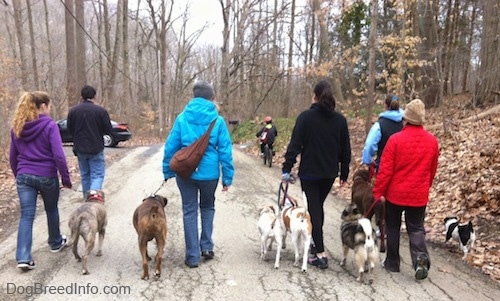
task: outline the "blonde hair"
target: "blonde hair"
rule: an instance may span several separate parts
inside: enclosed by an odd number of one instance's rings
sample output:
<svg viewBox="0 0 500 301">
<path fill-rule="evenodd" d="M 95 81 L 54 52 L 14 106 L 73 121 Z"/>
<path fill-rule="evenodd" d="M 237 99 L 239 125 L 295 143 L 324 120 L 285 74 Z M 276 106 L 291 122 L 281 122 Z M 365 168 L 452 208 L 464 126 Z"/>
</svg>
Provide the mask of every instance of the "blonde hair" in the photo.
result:
<svg viewBox="0 0 500 301">
<path fill-rule="evenodd" d="M 33 92 L 24 92 L 21 96 L 17 107 L 14 113 L 14 117 L 12 123 L 12 128 L 14 133 L 17 138 L 21 138 L 21 133 L 24 127 L 27 122 L 33 121 L 39 118 L 39 109 L 43 103 L 49 106 L 50 100 L 48 93 L 41 91 L 37 91 Z"/>
</svg>

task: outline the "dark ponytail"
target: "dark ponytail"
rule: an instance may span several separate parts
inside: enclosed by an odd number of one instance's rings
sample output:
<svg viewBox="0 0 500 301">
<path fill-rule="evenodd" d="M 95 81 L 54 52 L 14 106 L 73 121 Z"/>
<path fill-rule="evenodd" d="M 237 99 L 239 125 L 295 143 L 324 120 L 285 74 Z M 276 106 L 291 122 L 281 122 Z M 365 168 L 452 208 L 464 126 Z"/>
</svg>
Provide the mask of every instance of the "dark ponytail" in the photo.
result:
<svg viewBox="0 0 500 301">
<path fill-rule="evenodd" d="M 325 108 L 330 111 L 334 111 L 336 106 L 336 101 L 334 97 L 332 92 L 332 88 L 330 84 L 327 80 L 320 80 L 315 86 L 313 91 L 319 104 Z"/>
<path fill-rule="evenodd" d="M 385 103 L 389 111 L 390 110 L 399 110 L 399 105 L 398 96 L 392 94 L 388 94 L 385 100 Z"/>
</svg>

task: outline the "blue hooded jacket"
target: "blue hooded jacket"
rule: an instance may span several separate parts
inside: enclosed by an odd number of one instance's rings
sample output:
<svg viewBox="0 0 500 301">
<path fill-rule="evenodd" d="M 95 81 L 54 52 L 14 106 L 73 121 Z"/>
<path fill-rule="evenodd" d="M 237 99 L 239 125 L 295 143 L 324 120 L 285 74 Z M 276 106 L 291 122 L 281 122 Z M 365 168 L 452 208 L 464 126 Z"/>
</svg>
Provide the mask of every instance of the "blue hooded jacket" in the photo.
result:
<svg viewBox="0 0 500 301">
<path fill-rule="evenodd" d="M 378 149 L 378 145 L 382 137 L 382 132 L 380 126 L 380 124 L 377 120 L 372 126 L 368 134 L 366 139 L 364 148 L 362 152 L 362 164 L 370 164 L 372 161 L 372 156 L 376 153 Z M 397 122 L 401 122 L 403 118 L 404 112 L 405 111 L 401 110 L 388 110 L 383 112 L 379 114 L 379 118 L 385 118 L 392 121 Z"/>
<path fill-rule="evenodd" d="M 169 163 L 174 154 L 180 149 L 188 146 L 205 133 L 213 120 L 217 119 L 211 132 L 208 147 L 198 167 L 192 174 L 191 179 L 196 180 L 214 180 L 219 178 L 222 166 L 222 184 L 226 186 L 231 185 L 234 175 L 234 169 L 232 155 L 232 143 L 227 126 L 224 120 L 218 113 L 215 104 L 211 101 L 201 98 L 193 98 L 187 105 L 183 111 L 178 115 L 168 136 L 164 148 L 164 156 L 162 165 L 163 169 L 164 179 L 174 178 L 175 174 L 169 167 Z"/>
</svg>

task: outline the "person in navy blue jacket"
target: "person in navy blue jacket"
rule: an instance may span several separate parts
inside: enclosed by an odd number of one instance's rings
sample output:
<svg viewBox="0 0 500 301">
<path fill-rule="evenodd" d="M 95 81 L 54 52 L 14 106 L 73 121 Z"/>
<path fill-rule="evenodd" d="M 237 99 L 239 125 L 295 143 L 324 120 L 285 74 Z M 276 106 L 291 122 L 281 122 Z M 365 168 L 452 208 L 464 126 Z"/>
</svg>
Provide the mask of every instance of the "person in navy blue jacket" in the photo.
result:
<svg viewBox="0 0 500 301">
<path fill-rule="evenodd" d="M 301 182 L 301 186 L 306 195 L 313 228 L 312 235 L 314 245 L 313 249 L 314 257 L 310 258 L 309 263 L 319 268 L 324 269 L 328 267 L 328 261 L 323 242 L 323 233 L 324 215 L 323 204 L 336 178 L 340 175 L 340 183 L 341 187 L 345 186 L 349 173 L 349 166 L 351 159 L 351 148 L 347 120 L 343 115 L 335 111 L 336 104 L 330 83 L 326 80 L 320 80 L 314 87 L 313 103 L 309 109 L 301 113 L 297 118 L 285 156 L 285 161 L 282 167 L 282 180 L 287 181 L 290 177 L 291 169 L 296 162 L 296 158 L 300 153 L 301 157 L 298 174 Z"/>
<path fill-rule="evenodd" d="M 367 165 L 371 165 L 373 155 L 376 154 L 375 164 L 377 173 L 384 148 L 390 136 L 395 133 L 400 131 L 403 127 L 403 117 L 404 111 L 400 109 L 397 95 L 387 94 L 384 104 L 385 111 L 379 114 L 378 121 L 373 124 L 367 136 L 362 154 L 362 164 Z"/>
<path fill-rule="evenodd" d="M 198 81 L 194 84 L 193 91 L 194 97 L 177 117 L 165 143 L 162 167 L 165 181 L 176 175 L 169 167 L 169 163 L 174 154 L 180 149 L 188 146 L 205 133 L 212 121 L 216 120 L 210 135 L 208 147 L 198 167 L 188 180 L 176 177 L 177 185 L 180 191 L 182 200 L 184 232 L 186 248 L 185 263 L 190 268 L 198 267 L 201 256 L 206 260 L 214 258 L 214 244 L 212 237 L 215 208 L 215 191 L 222 173 L 222 181 L 223 191 L 227 191 L 233 180 L 234 170 L 232 155 L 232 143 L 229 132 L 223 117 L 219 115 L 216 105 L 213 101 L 215 97 L 213 87 L 205 81 Z M 198 206 L 201 214 L 201 237 L 198 231 Z"/>
</svg>

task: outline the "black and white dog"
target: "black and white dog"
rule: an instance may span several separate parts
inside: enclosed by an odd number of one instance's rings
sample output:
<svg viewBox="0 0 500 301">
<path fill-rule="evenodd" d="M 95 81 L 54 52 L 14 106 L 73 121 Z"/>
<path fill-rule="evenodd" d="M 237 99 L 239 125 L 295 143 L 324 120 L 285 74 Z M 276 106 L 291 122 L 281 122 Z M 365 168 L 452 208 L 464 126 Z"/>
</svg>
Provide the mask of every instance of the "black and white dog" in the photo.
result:
<svg viewBox="0 0 500 301">
<path fill-rule="evenodd" d="M 464 252 L 462 259 L 465 260 L 467 256 L 469 251 L 473 248 L 476 237 L 471 220 L 468 223 L 460 224 L 456 217 L 448 217 L 444 219 L 446 235 L 446 243 L 451 237 L 459 242 L 459 249 Z"/>
</svg>

